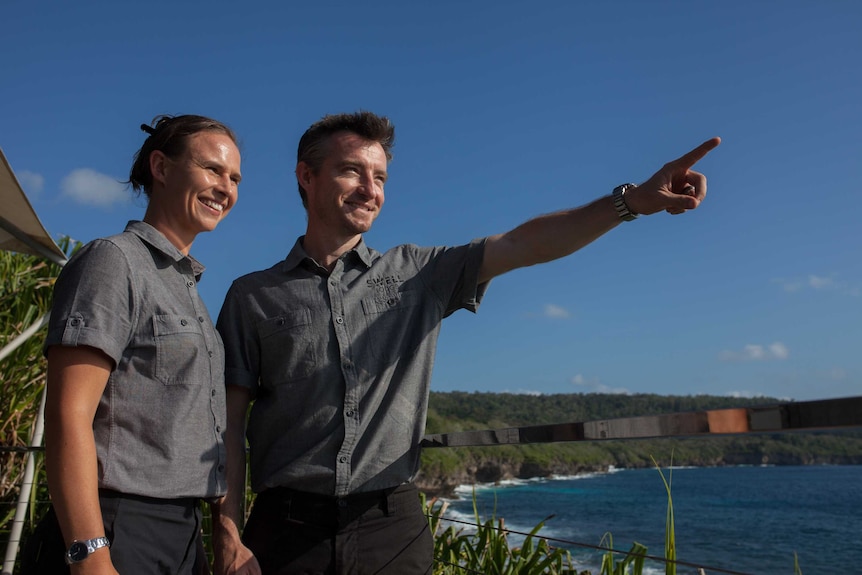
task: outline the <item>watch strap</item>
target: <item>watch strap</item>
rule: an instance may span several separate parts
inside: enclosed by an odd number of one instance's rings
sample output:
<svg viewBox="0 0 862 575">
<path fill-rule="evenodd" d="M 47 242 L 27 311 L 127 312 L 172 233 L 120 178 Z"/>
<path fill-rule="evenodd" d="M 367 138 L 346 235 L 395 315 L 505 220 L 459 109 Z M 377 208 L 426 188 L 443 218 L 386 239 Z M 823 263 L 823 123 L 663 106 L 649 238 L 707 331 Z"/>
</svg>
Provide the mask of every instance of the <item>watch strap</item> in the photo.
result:
<svg viewBox="0 0 862 575">
<path fill-rule="evenodd" d="M 85 560 L 94 552 L 98 549 L 104 547 L 110 547 L 110 542 L 107 537 L 103 536 L 82 541 L 74 540 L 65 554 L 65 561 L 68 566 Z"/>
<path fill-rule="evenodd" d="M 612 194 L 614 206 L 620 218 L 624 221 L 630 221 L 637 218 L 638 214 L 630 210 L 625 200 L 625 194 L 628 189 L 637 186 L 631 182 L 615 187 Z"/>
</svg>

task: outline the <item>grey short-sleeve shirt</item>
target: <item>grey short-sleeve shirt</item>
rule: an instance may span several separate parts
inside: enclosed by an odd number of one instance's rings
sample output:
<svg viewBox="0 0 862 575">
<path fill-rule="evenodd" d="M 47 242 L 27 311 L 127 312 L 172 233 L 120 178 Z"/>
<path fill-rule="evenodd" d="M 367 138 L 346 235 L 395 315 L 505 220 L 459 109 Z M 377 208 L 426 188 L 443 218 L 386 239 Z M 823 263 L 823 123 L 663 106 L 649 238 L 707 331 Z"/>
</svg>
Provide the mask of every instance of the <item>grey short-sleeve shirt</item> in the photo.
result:
<svg viewBox="0 0 862 575">
<path fill-rule="evenodd" d="M 144 222 L 129 222 L 124 233 L 91 242 L 79 250 L 63 269 L 55 285 L 53 305 L 45 349 L 53 345 L 88 346 L 100 349 L 115 362 L 94 419 L 100 487 L 126 493 L 160 498 L 213 497 L 224 494 L 226 488 L 224 434 L 226 424 L 223 344 L 197 291 L 197 282 L 204 267 L 192 257 L 184 255 L 155 229 Z"/>
<path fill-rule="evenodd" d="M 397 486 L 412 479 L 418 470 L 431 375 L 441 320 L 459 308 L 476 311 L 487 286 L 477 284 L 485 245 L 482 238 L 464 246 L 423 248 L 413 245 L 401 245 L 381 254 L 362 243 L 339 259 L 330 274 L 305 253 L 300 238 L 286 259 L 271 268 L 236 279 L 229 291 L 217 322 L 226 346 L 226 383 L 248 388 L 255 397 L 247 430 L 250 447 L 252 488 L 258 492 L 278 485 L 315 493 L 339 496 Z"/>
</svg>

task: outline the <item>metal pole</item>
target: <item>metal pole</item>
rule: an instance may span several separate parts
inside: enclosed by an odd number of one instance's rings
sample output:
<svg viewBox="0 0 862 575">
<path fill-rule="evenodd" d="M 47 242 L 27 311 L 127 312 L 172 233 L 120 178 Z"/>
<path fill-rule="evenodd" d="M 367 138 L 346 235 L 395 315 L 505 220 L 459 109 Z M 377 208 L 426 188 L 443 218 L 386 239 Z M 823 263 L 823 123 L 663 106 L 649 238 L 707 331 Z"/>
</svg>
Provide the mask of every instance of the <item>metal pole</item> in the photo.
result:
<svg viewBox="0 0 862 575">
<path fill-rule="evenodd" d="M 0 227 L 8 232 L 14 237 L 43 257 L 61 266 L 65 265 L 67 261 L 66 257 L 59 254 L 35 240 L 22 231 L 8 220 L 0 216 Z"/>
<path fill-rule="evenodd" d="M 30 451 L 27 457 L 27 461 L 19 495 L 15 517 L 13 521 L 4 561 L 2 575 L 12 575 L 30 499 L 34 483 L 36 452 Z M 46 399 L 47 385 L 43 390 L 39 409 L 30 443 L 31 447 L 39 447 L 42 441 L 44 428 L 44 412 Z"/>
<path fill-rule="evenodd" d="M 41 328 L 48 323 L 49 319 L 50 313 L 46 313 L 13 340 L 1 349 L 0 350 L 0 361 L 4 360 L 9 355 L 37 332 Z"/>
</svg>

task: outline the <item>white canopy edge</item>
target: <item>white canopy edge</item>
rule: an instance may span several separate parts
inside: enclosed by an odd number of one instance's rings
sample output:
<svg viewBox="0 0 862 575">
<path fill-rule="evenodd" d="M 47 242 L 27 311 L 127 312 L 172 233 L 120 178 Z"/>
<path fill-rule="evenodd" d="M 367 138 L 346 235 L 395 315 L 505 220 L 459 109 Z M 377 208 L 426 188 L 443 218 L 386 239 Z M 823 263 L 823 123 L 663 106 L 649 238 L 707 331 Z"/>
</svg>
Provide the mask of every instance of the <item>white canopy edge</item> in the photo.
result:
<svg viewBox="0 0 862 575">
<path fill-rule="evenodd" d="M 65 254 L 50 236 L 39 219 L 17 179 L 1 148 L 0 150 L 0 249 L 15 252 L 44 257 L 60 265 L 64 265 L 67 259 Z"/>
</svg>

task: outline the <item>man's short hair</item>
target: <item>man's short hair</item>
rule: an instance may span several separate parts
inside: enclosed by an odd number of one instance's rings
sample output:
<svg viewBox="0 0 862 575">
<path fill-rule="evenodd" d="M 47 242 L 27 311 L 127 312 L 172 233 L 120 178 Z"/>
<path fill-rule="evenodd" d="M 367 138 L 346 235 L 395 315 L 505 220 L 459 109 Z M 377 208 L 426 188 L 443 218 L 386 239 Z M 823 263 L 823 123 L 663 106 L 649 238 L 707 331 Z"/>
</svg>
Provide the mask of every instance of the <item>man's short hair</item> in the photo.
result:
<svg viewBox="0 0 862 575">
<path fill-rule="evenodd" d="M 392 158 L 391 148 L 394 144 L 395 133 L 393 123 L 386 117 L 377 115 L 371 112 L 359 110 L 358 112 L 326 115 L 307 129 L 299 141 L 297 156 L 297 163 L 302 162 L 306 163 L 315 174 L 319 171 L 329 152 L 329 138 L 338 132 L 348 132 L 353 133 L 367 140 L 379 143 L 383 147 L 388 163 Z M 302 200 L 303 206 L 307 208 L 307 197 L 302 185 L 298 184 L 300 196 Z"/>
</svg>

